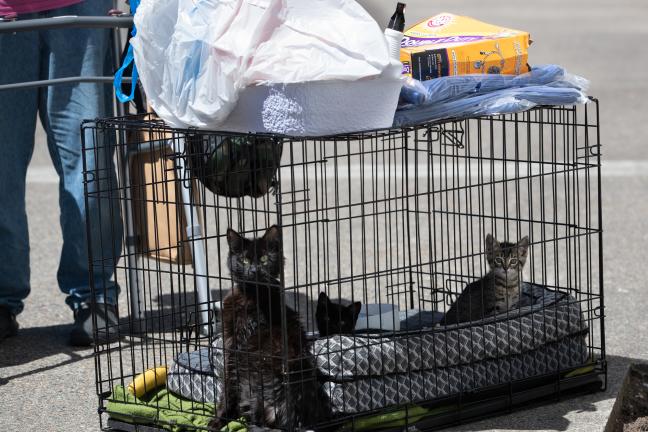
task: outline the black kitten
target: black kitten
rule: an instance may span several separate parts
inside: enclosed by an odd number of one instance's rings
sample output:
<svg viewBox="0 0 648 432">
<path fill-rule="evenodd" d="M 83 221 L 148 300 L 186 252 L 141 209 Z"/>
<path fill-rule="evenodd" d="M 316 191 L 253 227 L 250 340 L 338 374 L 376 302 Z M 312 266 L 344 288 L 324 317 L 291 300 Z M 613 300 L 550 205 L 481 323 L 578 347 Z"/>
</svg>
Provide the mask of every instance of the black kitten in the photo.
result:
<svg viewBox="0 0 648 432">
<path fill-rule="evenodd" d="M 491 270 L 481 279 L 469 284 L 464 290 L 447 313 L 442 324 L 453 324 L 463 322 L 480 320 L 487 316 L 505 312 L 511 308 L 519 302 L 519 297 L 521 280 L 520 276 L 526 261 L 529 244 L 529 239 L 525 236 L 518 243 L 500 242 L 489 234 L 486 238 L 486 257 Z"/>
<path fill-rule="evenodd" d="M 316 319 L 319 333 L 322 338 L 333 334 L 348 334 L 353 333 L 361 308 L 361 302 L 356 302 L 350 305 L 346 306 L 332 302 L 324 292 L 319 293 L 316 315 Z"/>
<path fill-rule="evenodd" d="M 229 421 L 243 417 L 252 423 L 269 427 L 291 430 L 302 425 L 314 424 L 325 411 L 324 397 L 320 396 L 312 359 L 308 351 L 307 340 L 298 313 L 286 306 L 282 311 L 281 300 L 282 292 L 278 278 L 283 267 L 283 257 L 281 251 L 281 230 L 276 226 L 271 226 L 261 238 L 247 239 L 230 229 L 226 232 L 229 246 L 228 266 L 235 283 L 231 293 L 224 298 L 222 309 L 223 342 L 225 365 L 225 399 L 219 408 L 218 419 L 213 420 L 209 427 L 217 429 Z M 282 312 L 285 312 L 287 338 L 285 346 L 282 336 Z M 286 371 L 290 382 L 290 401 L 286 392 Z M 288 359 L 288 370 L 284 371 L 282 359 L 286 354 Z"/>
</svg>

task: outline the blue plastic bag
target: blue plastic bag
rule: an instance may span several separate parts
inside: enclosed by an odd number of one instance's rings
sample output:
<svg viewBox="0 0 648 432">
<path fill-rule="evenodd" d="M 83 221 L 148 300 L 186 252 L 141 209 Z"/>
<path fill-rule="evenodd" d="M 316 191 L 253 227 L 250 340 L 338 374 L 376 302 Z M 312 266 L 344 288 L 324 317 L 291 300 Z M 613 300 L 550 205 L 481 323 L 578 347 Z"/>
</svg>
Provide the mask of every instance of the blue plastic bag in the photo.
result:
<svg viewBox="0 0 648 432">
<path fill-rule="evenodd" d="M 407 82 L 401 94 L 401 101 L 405 103 L 401 105 L 395 115 L 394 126 L 401 127 L 431 121 L 453 118 L 463 118 L 520 112 L 538 105 L 569 105 L 588 102 L 585 92 L 589 82 L 584 78 L 569 74 L 561 67 L 556 65 L 547 65 L 534 68 L 528 73 L 517 76 L 507 75 L 469 75 L 445 77 L 416 83 Z M 421 96 L 422 88 L 426 92 Z"/>
</svg>

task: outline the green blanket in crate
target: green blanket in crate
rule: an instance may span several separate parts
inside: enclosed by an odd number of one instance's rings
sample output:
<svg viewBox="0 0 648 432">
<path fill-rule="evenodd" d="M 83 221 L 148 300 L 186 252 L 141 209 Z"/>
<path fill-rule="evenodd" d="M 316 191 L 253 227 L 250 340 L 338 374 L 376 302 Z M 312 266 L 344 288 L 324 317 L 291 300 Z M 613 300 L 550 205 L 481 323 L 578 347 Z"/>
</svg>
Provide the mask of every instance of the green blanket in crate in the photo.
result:
<svg viewBox="0 0 648 432">
<path fill-rule="evenodd" d="M 107 411 L 111 418 L 129 423 L 144 424 L 153 424 L 174 432 L 178 432 L 200 428 L 206 428 L 215 414 L 215 404 L 196 402 L 180 398 L 164 388 L 151 392 L 140 398 L 137 398 L 120 385 L 114 387 L 113 392 L 107 403 Z"/>
</svg>

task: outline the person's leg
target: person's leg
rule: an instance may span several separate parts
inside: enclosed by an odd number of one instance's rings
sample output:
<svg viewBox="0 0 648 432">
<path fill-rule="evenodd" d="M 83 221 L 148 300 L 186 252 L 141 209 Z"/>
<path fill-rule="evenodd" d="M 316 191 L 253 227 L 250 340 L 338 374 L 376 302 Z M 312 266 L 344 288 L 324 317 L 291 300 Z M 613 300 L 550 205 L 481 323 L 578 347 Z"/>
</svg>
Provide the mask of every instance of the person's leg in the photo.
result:
<svg viewBox="0 0 648 432">
<path fill-rule="evenodd" d="M 108 140 L 97 141 L 90 132 L 86 134 L 86 170 L 94 172 L 87 185 L 89 194 L 86 208 L 83 173 L 84 165 L 80 125 L 83 120 L 109 116 L 112 112 L 111 86 L 102 84 L 82 83 L 50 87 L 40 102 L 41 118 L 48 135 L 48 143 L 54 166 L 60 176 L 59 197 L 63 238 L 63 247 L 57 276 L 60 288 L 67 296 L 66 302 L 74 309 L 91 303 L 92 293 L 89 282 L 92 274 L 95 291 L 95 300 L 99 303 L 116 304 L 119 290 L 113 276 L 114 267 L 121 252 L 122 228 L 116 189 L 116 178 L 112 158 L 113 152 Z M 47 63 L 42 72 L 42 78 L 55 78 L 71 76 L 103 76 L 112 75 L 110 31 L 105 29 L 61 29 L 43 32 L 45 44 L 49 51 Z M 109 0 L 94 0 L 51 11 L 50 15 L 90 15 L 105 16 L 113 3 Z M 91 220 L 89 241 L 94 265 L 90 269 L 88 259 L 86 219 Z M 101 189 L 101 195 L 92 193 Z"/>
<path fill-rule="evenodd" d="M 38 89 L 0 91 L 0 281 L 0 306 L 15 316 L 23 310 L 23 301 L 30 292 L 29 245 L 27 218 L 25 204 L 26 172 L 34 148 L 34 135 L 38 102 Z M 0 34 L 0 84 L 16 83 L 38 79 L 39 61 L 39 41 L 37 32 L 25 32 L 13 34 Z"/>
</svg>

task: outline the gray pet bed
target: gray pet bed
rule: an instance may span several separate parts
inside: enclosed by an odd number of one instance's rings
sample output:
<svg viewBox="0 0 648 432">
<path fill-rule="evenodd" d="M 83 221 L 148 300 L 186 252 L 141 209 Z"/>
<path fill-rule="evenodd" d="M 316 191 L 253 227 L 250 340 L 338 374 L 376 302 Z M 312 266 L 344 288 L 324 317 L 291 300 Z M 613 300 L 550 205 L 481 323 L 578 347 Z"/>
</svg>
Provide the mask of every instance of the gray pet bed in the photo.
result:
<svg viewBox="0 0 648 432">
<path fill-rule="evenodd" d="M 491 359 L 471 364 L 407 373 L 400 373 L 375 377 L 367 377 L 345 382 L 328 381 L 322 387 L 329 397 L 332 411 L 337 414 L 346 413 L 355 413 L 387 407 L 396 404 L 413 403 L 451 395 L 464 391 L 474 390 L 512 381 L 546 374 L 581 365 L 587 361 L 587 348 L 583 337 L 570 337 L 562 341 L 552 343 L 538 349 L 519 355 L 497 359 Z"/>
<path fill-rule="evenodd" d="M 587 348 L 584 337 L 588 330 L 578 302 L 566 295 L 531 284 L 524 284 L 520 304 L 505 314 L 489 317 L 477 323 L 464 323 L 446 327 L 429 328 L 422 332 L 405 332 L 391 336 L 379 335 L 336 335 L 315 340 L 312 350 L 318 370 L 325 380 L 324 388 L 330 397 L 334 413 L 352 413 L 379 408 L 394 404 L 421 401 L 557 371 L 580 365 L 587 361 Z"/>
</svg>

